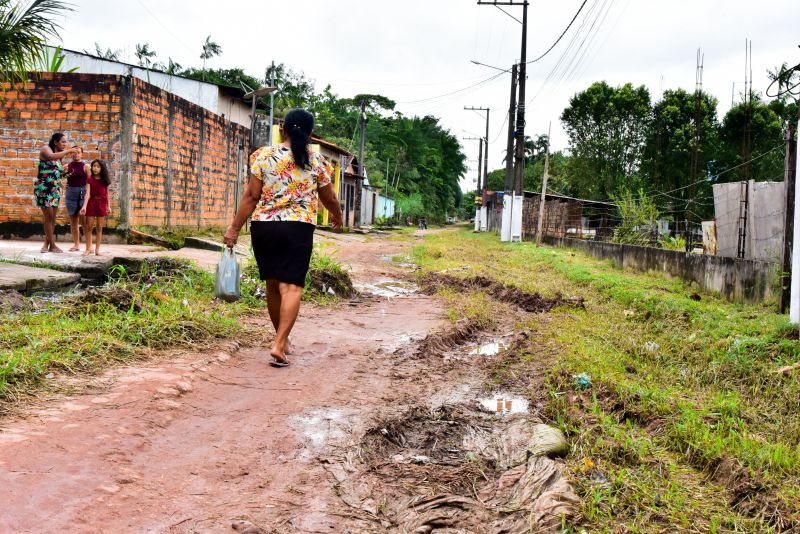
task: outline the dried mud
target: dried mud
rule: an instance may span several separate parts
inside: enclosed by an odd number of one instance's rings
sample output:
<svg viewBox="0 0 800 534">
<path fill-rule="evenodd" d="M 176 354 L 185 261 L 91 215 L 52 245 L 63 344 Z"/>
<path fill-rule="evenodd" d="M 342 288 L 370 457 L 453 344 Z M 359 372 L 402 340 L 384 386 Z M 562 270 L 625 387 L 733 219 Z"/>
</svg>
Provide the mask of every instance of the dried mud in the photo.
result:
<svg viewBox="0 0 800 534">
<path fill-rule="evenodd" d="M 526 292 L 516 287 L 504 284 L 490 278 L 482 276 L 476 276 L 464 278 L 440 273 L 430 273 L 422 278 L 422 288 L 426 294 L 434 294 L 438 289 L 443 287 L 460 290 L 484 291 L 492 298 L 498 301 L 514 305 L 527 312 L 540 313 L 551 311 L 555 307 L 563 305 L 584 308 L 584 297 L 565 297 L 559 294 L 552 298 L 543 297 L 539 292 L 533 293 Z"/>
</svg>

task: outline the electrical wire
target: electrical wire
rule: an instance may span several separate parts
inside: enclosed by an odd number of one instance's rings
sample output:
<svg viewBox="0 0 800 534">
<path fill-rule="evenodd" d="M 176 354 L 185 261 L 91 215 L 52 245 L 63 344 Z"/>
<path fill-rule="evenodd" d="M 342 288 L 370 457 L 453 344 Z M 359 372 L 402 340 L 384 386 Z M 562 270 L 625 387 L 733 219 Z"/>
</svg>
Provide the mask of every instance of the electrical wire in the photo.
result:
<svg viewBox="0 0 800 534">
<path fill-rule="evenodd" d="M 583 1 L 575 14 L 567 26 L 555 41 L 546 51 L 536 58 L 525 63 L 528 64 L 536 62 L 540 60 L 546 56 L 561 40 L 570 28 L 577 18 L 581 12 L 588 0 L 583 0 Z"/>
<path fill-rule="evenodd" d="M 469 86 L 446 93 L 443 94 L 416 100 L 404 101 L 396 102 L 396 104 L 411 104 L 424 103 L 448 97 L 468 90 L 492 81 L 504 75 L 506 72 L 501 72 L 491 76 Z"/>
</svg>

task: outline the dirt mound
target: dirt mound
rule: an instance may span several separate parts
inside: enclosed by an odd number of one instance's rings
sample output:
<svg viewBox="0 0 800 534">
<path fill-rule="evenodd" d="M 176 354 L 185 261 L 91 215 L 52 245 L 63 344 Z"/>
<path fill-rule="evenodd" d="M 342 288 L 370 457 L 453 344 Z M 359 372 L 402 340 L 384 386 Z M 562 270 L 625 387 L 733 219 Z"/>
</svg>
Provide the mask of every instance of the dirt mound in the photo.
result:
<svg viewBox="0 0 800 534">
<path fill-rule="evenodd" d="M 0 290 L 0 311 L 7 313 L 16 313 L 30 308 L 30 303 L 23 294 L 15 290 Z"/>
<path fill-rule="evenodd" d="M 373 525 L 379 523 L 384 529 L 424 533 L 455 528 L 460 532 L 524 533 L 557 529 L 577 511 L 578 500 L 555 460 L 548 457 L 551 452 L 563 452 L 565 442 L 553 446 L 552 433 L 558 431 L 522 416 L 497 417 L 468 405 L 458 404 L 433 410 L 418 406 L 399 416 L 379 422 L 366 433 L 358 446 L 349 451 L 342 462 L 328 461 L 327 467 L 337 481 L 337 491 L 343 501 L 353 508 L 353 518 Z"/>
<path fill-rule="evenodd" d="M 314 268 L 309 270 L 310 285 L 308 289 L 321 295 L 329 295 L 344 298 L 351 298 L 356 295 L 356 291 L 353 286 L 352 280 L 348 272 L 341 270 L 318 269 Z"/>
<path fill-rule="evenodd" d="M 566 305 L 584 308 L 584 299 L 580 297 L 565 297 L 559 294 L 552 298 L 547 298 L 538 293 L 530 293 L 513 286 L 503 284 L 490 278 L 482 276 L 476 276 L 464 278 L 440 273 L 428 273 L 422 280 L 423 291 L 427 294 L 434 294 L 439 288 L 446 287 L 461 290 L 479 290 L 484 291 L 493 299 L 515 305 L 528 312 L 547 312 L 560 305 Z"/>
<path fill-rule="evenodd" d="M 430 333 L 419 344 L 415 353 L 416 356 L 425 357 L 443 354 L 457 347 L 475 339 L 483 328 L 483 326 L 479 321 L 473 320 L 461 320 L 451 327 Z"/>
<path fill-rule="evenodd" d="M 111 287 L 92 288 L 77 296 L 70 298 L 68 302 L 78 307 L 82 307 L 88 305 L 95 305 L 103 303 L 108 304 L 122 311 L 132 310 L 136 312 L 141 311 L 141 305 L 133 292 L 128 289 L 121 287 L 109 286 Z"/>
<path fill-rule="evenodd" d="M 164 257 L 146 258 L 139 264 L 122 269 L 121 275 L 126 276 L 131 281 L 137 283 L 147 283 L 152 284 L 158 281 L 165 281 L 170 280 L 178 276 L 182 276 L 186 271 L 195 268 L 189 263 L 179 259 Z M 112 277 L 116 274 L 112 267 L 111 275 Z"/>
</svg>

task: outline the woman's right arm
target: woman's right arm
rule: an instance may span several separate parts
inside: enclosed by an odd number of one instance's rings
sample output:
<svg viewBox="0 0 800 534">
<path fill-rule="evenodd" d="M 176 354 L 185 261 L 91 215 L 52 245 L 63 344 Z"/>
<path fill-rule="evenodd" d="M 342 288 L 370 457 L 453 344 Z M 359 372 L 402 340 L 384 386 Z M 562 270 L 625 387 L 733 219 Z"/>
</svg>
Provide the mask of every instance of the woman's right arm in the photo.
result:
<svg viewBox="0 0 800 534">
<path fill-rule="evenodd" d="M 40 149 L 40 159 L 44 161 L 48 161 L 59 160 L 70 154 L 77 152 L 77 149 L 72 148 L 59 152 L 53 152 L 51 148 L 47 144 Z"/>
<path fill-rule="evenodd" d="M 239 232 L 249 216 L 252 214 L 261 197 L 262 183 L 261 179 L 255 175 L 251 175 L 248 185 L 244 192 L 237 212 L 231 224 L 223 236 L 223 240 L 224 244 L 230 247 L 234 246 L 238 239 Z"/>
</svg>

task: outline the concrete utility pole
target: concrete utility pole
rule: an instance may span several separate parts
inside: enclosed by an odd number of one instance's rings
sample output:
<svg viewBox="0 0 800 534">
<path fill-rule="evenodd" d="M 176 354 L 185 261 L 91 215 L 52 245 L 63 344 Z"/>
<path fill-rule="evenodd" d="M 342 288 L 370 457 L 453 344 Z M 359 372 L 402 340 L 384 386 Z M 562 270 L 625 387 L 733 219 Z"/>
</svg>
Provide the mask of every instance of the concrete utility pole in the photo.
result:
<svg viewBox="0 0 800 534">
<path fill-rule="evenodd" d="M 522 25 L 521 54 L 518 72 L 519 78 L 516 120 L 516 134 L 515 183 L 514 189 L 517 195 L 523 195 L 524 161 L 524 143 L 525 109 L 526 66 L 527 58 L 527 14 L 529 2 L 525 0 L 521 2 L 508 1 L 485 1 L 479 0 L 477 5 L 508 6 L 522 6 L 523 10 Z"/>
<path fill-rule="evenodd" d="M 800 246 L 792 246 L 791 281 L 790 316 L 790 321 L 794 324 L 800 324 Z M 795 207 L 794 212 L 794 219 L 792 235 L 793 235 L 793 244 L 800 244 L 800 210 Z M 800 158 L 795 158 L 795 178 L 800 170 Z M 795 200 L 797 199 L 797 195 L 795 195 Z M 800 114 L 798 118 L 800 121 Z"/>
<path fill-rule="evenodd" d="M 359 158 L 359 174 L 362 178 L 365 177 L 364 155 L 365 145 L 365 137 L 366 115 L 365 111 L 366 103 L 363 99 L 360 103 L 360 135 Z"/>
<path fill-rule="evenodd" d="M 486 189 L 488 182 L 488 147 L 489 125 L 490 108 L 476 107 L 471 106 L 469 107 L 465 106 L 463 109 L 473 111 L 486 111 L 486 116 L 485 133 L 484 142 L 486 149 L 486 156 L 483 162 L 483 188 L 478 190 L 482 193 L 484 189 Z"/>
<path fill-rule="evenodd" d="M 797 152 L 796 125 L 790 121 L 787 128 L 786 137 L 785 171 L 784 180 L 785 197 L 784 242 L 782 254 L 782 272 L 781 293 L 780 312 L 785 313 L 789 306 L 790 300 L 790 286 L 792 278 L 791 272 L 792 268 L 793 229 L 796 194 L 796 172 Z"/>
<path fill-rule="evenodd" d="M 544 212 L 546 205 L 547 184 L 549 172 L 549 151 L 551 124 L 548 127 L 548 134 L 545 160 L 543 176 L 542 189 L 541 193 L 537 226 L 537 233 L 536 240 L 537 246 L 541 245 L 543 220 Z"/>
<path fill-rule="evenodd" d="M 273 131 L 272 133 L 274 122 L 274 92 L 270 92 L 270 106 L 269 123 L 268 144 L 272 146 L 273 140 Z M 270 85 L 275 87 L 275 65 L 273 59 L 272 64 Z"/>
<path fill-rule="evenodd" d="M 516 103 L 518 65 L 514 64 L 512 67 L 511 92 L 508 115 L 508 132 L 506 152 L 506 167 L 505 186 L 504 190 L 506 194 L 510 194 L 513 190 L 514 182 L 514 156 L 513 158 Z"/>
<path fill-rule="evenodd" d="M 479 141 L 479 152 L 477 174 L 477 184 L 476 191 L 479 195 L 482 190 L 481 176 L 483 153 L 483 139 L 479 137 L 465 137 L 464 140 L 475 140 Z M 476 202 L 476 210 L 474 224 L 475 222 L 474 231 L 476 232 L 480 230 L 481 226 L 481 222 L 480 218 L 481 214 L 481 205 Z M 481 196 L 481 204 L 482 202 L 482 194 Z"/>
</svg>

